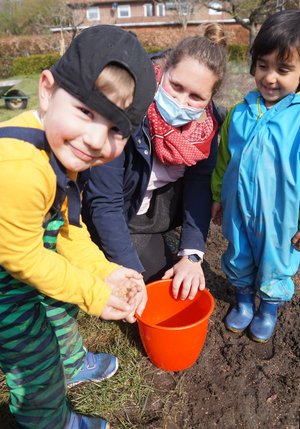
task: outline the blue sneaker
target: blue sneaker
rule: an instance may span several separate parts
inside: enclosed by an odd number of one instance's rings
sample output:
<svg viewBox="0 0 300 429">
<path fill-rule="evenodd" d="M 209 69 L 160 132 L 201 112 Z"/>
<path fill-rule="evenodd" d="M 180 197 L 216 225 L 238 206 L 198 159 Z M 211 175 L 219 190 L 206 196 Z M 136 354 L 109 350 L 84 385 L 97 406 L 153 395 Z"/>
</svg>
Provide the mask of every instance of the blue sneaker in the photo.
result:
<svg viewBox="0 0 300 429">
<path fill-rule="evenodd" d="M 69 380 L 67 380 L 67 386 L 72 387 L 80 383 L 89 381 L 100 382 L 107 379 L 111 378 L 116 372 L 118 368 L 118 358 L 112 355 L 103 353 L 95 354 L 87 352 L 85 356 L 84 364 L 83 366 L 76 376 Z"/>
<path fill-rule="evenodd" d="M 110 424 L 104 419 L 100 417 L 94 417 L 77 414 L 73 412 L 70 413 L 70 418 L 69 423 L 67 427 L 67 429 L 110 429 Z"/>
</svg>

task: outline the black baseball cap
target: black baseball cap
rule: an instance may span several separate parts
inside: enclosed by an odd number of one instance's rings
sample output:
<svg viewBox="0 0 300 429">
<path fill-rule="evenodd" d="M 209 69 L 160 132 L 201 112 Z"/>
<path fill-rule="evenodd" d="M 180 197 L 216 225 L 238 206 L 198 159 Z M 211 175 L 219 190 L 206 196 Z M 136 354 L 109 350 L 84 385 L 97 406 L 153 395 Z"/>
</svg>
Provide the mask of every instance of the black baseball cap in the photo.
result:
<svg viewBox="0 0 300 429">
<path fill-rule="evenodd" d="M 73 96 L 112 122 L 120 131 L 124 137 L 128 137 L 141 122 L 154 96 L 156 85 L 153 64 L 135 34 L 112 25 L 97 25 L 83 30 L 72 42 L 62 57 L 51 67 L 51 71 L 57 84 Z M 103 69 L 110 63 L 123 66 L 132 76 L 135 82 L 135 88 L 133 100 L 129 107 L 123 110 L 105 97 L 95 86 L 96 80 Z"/>
</svg>

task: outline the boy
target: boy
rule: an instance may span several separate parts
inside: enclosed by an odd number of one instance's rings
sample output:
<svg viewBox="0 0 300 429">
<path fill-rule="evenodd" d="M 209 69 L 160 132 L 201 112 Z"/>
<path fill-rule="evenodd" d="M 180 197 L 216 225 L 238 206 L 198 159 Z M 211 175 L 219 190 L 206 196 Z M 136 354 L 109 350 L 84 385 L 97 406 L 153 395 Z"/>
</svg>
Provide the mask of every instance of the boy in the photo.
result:
<svg viewBox="0 0 300 429">
<path fill-rule="evenodd" d="M 107 319 L 130 319 L 132 312 L 139 307 L 136 282 L 141 276 L 133 270 L 110 263 L 91 241 L 85 227 L 79 222 L 80 200 L 76 179 L 78 172 L 114 159 L 121 153 L 130 134 L 141 121 L 154 95 L 155 81 L 152 64 L 135 36 L 114 26 L 95 26 L 85 30 L 75 38 L 62 58 L 49 70 L 43 71 L 39 83 L 40 112 L 27 112 L 0 125 L 1 196 L 0 213 L 0 366 L 5 374 L 10 394 L 10 409 L 21 427 L 30 429 L 97 428 L 109 428 L 108 423 L 103 419 L 77 415 L 70 410 L 66 399 L 65 376 L 70 385 L 92 379 L 101 380 L 112 376 L 117 368 L 117 359 L 112 355 L 85 353 L 75 320 L 79 308 L 88 313 Z M 125 288 L 126 298 L 121 298 Z"/>
</svg>

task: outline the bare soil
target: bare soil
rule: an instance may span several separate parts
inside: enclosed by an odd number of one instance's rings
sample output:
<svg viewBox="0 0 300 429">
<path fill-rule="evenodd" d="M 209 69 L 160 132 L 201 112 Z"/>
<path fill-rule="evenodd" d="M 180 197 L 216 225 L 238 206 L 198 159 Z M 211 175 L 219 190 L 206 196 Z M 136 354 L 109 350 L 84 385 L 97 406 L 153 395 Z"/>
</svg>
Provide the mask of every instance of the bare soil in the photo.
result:
<svg viewBox="0 0 300 429">
<path fill-rule="evenodd" d="M 208 248 L 204 264 L 207 286 L 215 298 L 215 309 L 209 323 L 209 328 L 203 349 L 194 365 L 189 369 L 176 373 L 166 372 L 153 367 L 154 387 L 174 392 L 172 397 L 163 399 L 152 398 L 151 404 L 147 404 L 148 418 L 140 427 L 150 429 L 209 429 L 217 427 L 223 429 L 299 429 L 300 379 L 300 350 L 299 346 L 300 330 L 299 310 L 300 306 L 300 275 L 295 276 L 296 290 L 293 300 L 279 310 L 279 317 L 276 331 L 272 339 L 267 344 L 258 344 L 251 340 L 246 333 L 239 335 L 226 331 L 223 320 L 234 301 L 234 291 L 220 270 L 220 256 L 227 246 L 219 228 L 212 224 L 208 244 Z"/>
</svg>

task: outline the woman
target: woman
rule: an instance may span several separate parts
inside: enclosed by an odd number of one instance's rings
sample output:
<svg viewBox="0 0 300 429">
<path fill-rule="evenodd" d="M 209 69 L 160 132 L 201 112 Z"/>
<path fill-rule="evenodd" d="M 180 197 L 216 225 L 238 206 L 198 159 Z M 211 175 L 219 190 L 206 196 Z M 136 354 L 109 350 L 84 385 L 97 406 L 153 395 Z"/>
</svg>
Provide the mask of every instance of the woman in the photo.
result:
<svg viewBox="0 0 300 429">
<path fill-rule="evenodd" d="M 89 228 L 92 238 L 105 253 L 110 260 L 143 273 L 145 283 L 160 278 L 173 278 L 172 287 L 174 297 L 193 299 L 199 289 L 204 289 L 205 281 L 201 265 L 205 249 L 205 243 L 210 222 L 211 204 L 210 177 L 215 164 L 217 148 L 217 132 L 221 122 L 212 100 L 221 83 L 225 72 L 226 56 L 224 32 L 221 26 L 213 24 L 206 28 L 205 35 L 185 38 L 162 58 L 156 58 L 155 69 L 158 90 L 143 122 L 129 140 L 123 153 L 113 162 L 92 169 L 84 191 L 83 202 L 83 218 Z M 179 259 L 175 261 L 171 251 L 164 239 L 164 233 L 179 225 L 182 226 L 178 255 Z M 144 286 L 136 306 L 138 313 L 142 313 L 147 299 L 146 290 Z"/>
</svg>

